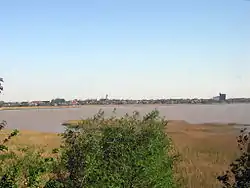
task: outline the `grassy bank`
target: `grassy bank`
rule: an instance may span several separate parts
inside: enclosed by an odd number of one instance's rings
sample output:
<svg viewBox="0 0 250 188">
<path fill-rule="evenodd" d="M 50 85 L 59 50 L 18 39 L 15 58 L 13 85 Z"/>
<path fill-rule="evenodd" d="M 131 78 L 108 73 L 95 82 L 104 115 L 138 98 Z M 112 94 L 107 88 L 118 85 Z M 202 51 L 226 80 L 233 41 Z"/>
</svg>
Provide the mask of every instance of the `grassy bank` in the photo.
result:
<svg viewBox="0 0 250 188">
<path fill-rule="evenodd" d="M 236 150 L 235 133 L 232 127 L 227 125 L 223 126 L 223 125 L 218 126 L 210 124 L 202 125 L 190 125 L 183 121 L 170 121 L 165 131 L 170 135 L 177 150 L 181 156 L 181 160 L 175 166 L 175 175 L 177 178 L 181 178 L 182 186 L 190 188 L 197 187 L 211 188 L 220 186 L 215 177 L 220 174 L 224 170 L 226 170 L 231 161 L 235 158 L 237 149 Z M 12 150 L 19 147 L 28 146 L 34 146 L 37 148 L 42 148 L 46 151 L 50 151 L 54 148 L 59 147 L 61 142 L 61 137 L 55 134 L 33 132 L 29 131 L 22 131 L 19 136 L 13 138 L 8 144 Z M 75 125 L 78 121 L 77 120 L 66 122 Z M 1 136 L 2 138 L 7 135 L 8 131 L 5 131 Z"/>
</svg>

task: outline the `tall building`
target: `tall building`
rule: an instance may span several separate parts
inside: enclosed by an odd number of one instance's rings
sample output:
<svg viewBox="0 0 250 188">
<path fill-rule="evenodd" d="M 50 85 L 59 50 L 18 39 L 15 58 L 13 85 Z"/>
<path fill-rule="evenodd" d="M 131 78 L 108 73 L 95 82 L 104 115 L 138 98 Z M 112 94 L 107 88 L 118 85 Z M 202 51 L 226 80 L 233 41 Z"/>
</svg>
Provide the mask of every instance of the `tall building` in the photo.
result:
<svg viewBox="0 0 250 188">
<path fill-rule="evenodd" d="M 217 96 L 213 97 L 213 100 L 218 101 L 225 101 L 226 99 L 226 94 L 219 93 L 219 96 Z"/>
<path fill-rule="evenodd" d="M 219 93 L 219 101 L 225 101 L 226 99 L 226 94 Z"/>
</svg>

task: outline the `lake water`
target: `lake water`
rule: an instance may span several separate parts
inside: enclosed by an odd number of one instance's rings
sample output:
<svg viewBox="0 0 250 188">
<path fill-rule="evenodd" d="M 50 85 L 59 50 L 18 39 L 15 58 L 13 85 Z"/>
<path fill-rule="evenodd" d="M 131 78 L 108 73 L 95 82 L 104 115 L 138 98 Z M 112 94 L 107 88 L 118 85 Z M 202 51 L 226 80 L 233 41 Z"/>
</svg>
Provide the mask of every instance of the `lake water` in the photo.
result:
<svg viewBox="0 0 250 188">
<path fill-rule="evenodd" d="M 124 105 L 90 106 L 85 106 L 78 108 L 47 109 L 19 110 L 12 110 L 0 111 L 0 120 L 6 120 L 8 124 L 7 127 L 12 129 L 16 128 L 20 130 L 31 130 L 47 132 L 62 132 L 65 128 L 60 124 L 68 120 L 80 119 L 92 116 L 97 113 L 99 109 L 103 109 L 106 116 L 111 116 L 114 108 L 116 108 L 116 115 L 121 116 L 127 113 L 131 113 L 136 110 L 143 114 L 151 111 L 155 108 L 159 110 L 161 115 L 166 117 L 166 119 L 171 120 L 184 120 L 190 123 L 227 123 L 250 124 L 250 104 L 234 104 L 212 105 L 184 105 Z"/>
</svg>

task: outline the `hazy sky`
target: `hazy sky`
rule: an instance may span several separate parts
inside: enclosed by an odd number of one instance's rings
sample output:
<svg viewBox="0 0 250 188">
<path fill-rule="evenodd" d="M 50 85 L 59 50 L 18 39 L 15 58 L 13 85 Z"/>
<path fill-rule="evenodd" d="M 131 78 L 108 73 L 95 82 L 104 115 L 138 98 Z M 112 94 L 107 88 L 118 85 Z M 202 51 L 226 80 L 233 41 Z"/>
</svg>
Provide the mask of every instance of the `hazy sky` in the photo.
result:
<svg viewBox="0 0 250 188">
<path fill-rule="evenodd" d="M 225 92 L 230 97 L 250 97 L 250 1 L 240 0 L 112 0 L 44 0 L 40 1 L 30 0 L 6 0 L 0 2 L 0 76 L 5 79 L 4 87 L 5 91 L 0 100 L 16 101 L 21 100 L 48 100 L 57 97 L 63 97 L 67 99 L 78 98 L 82 99 L 105 97 L 106 93 L 111 98 L 147 98 L 212 97 L 220 92 Z"/>
</svg>

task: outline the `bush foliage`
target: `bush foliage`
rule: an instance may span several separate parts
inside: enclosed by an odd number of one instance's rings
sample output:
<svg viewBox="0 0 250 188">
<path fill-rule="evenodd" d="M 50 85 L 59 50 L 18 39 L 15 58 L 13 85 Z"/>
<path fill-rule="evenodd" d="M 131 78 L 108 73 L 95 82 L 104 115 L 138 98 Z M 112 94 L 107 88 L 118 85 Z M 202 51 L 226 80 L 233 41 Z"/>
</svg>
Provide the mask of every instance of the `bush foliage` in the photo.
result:
<svg viewBox="0 0 250 188">
<path fill-rule="evenodd" d="M 17 188 L 22 187 L 36 188 L 37 187 L 44 187 L 48 180 L 49 180 L 50 176 L 49 176 L 52 171 L 54 166 L 56 165 L 56 161 L 55 159 L 51 157 L 47 157 L 47 158 L 42 156 L 43 151 L 38 151 L 30 149 L 26 150 L 23 156 L 16 155 L 15 153 L 12 153 L 12 155 L 8 155 L 5 159 L 1 164 L 2 169 L 1 170 L 1 176 L 0 187 L 8 188 L 17 187 Z"/>
<path fill-rule="evenodd" d="M 237 138 L 238 147 L 240 151 L 240 153 L 239 157 L 232 162 L 229 167 L 229 170 L 227 171 L 222 175 L 217 177 L 217 178 L 222 184 L 223 188 L 249 188 L 250 186 L 250 133 L 246 131 L 248 129 L 245 129 L 241 130 L 241 133 Z"/>
<path fill-rule="evenodd" d="M 127 115 L 121 118 L 112 117 L 104 120 L 103 111 L 100 111 L 97 115 L 92 118 L 80 122 L 78 126 L 74 128 L 68 128 L 64 134 L 64 143 L 62 147 L 62 158 L 60 166 L 55 173 L 60 177 L 49 182 L 48 185 L 54 185 L 68 187 L 145 187 L 175 187 L 172 171 L 173 158 L 167 154 L 171 148 L 171 142 L 164 132 L 164 128 L 167 122 L 159 117 L 159 112 L 155 110 L 142 118 L 136 112 L 131 116 Z"/>
</svg>

